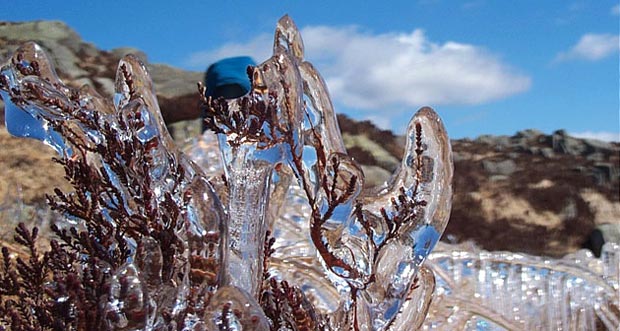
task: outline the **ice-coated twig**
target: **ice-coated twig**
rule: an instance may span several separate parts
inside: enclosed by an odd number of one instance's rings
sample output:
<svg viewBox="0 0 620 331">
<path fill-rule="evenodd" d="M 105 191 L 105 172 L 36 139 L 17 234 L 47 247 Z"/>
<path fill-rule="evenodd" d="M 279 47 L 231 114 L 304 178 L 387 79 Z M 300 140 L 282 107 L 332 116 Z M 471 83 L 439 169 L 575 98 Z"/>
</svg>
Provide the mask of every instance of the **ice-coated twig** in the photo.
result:
<svg viewBox="0 0 620 331">
<path fill-rule="evenodd" d="M 49 293 L 65 293 L 69 287 L 75 293 L 62 300 L 75 309 L 89 307 L 89 327 L 122 330 L 202 329 L 275 330 L 391 330 L 419 326 L 427 312 L 435 282 L 431 271 L 421 266 L 444 230 L 450 211 L 452 168 L 450 145 L 442 122 L 433 110 L 425 107 L 416 113 L 407 130 L 407 144 L 402 164 L 386 187 L 363 194 L 364 175 L 359 165 L 346 152 L 326 86 L 318 71 L 304 59 L 303 39 L 293 21 L 287 15 L 277 23 L 272 58 L 248 70 L 252 91 L 239 98 L 230 100 L 205 98 L 203 87 L 199 87 L 207 127 L 217 134 L 225 172 L 218 194 L 200 169 L 178 150 L 164 126 L 152 82 L 143 63 L 131 55 L 122 59 L 118 66 L 113 103 L 107 102 L 88 87 L 77 90 L 65 86 L 56 76 L 43 51 L 33 43 L 22 47 L 0 73 L 0 93 L 7 106 L 7 114 L 28 120 L 32 127 L 11 126 L 12 133 L 42 139 L 56 150 L 75 193 L 57 191 L 50 204 L 71 219 L 75 226 L 53 228 L 61 243 L 52 244 L 52 254 L 67 262 Z M 272 214 L 282 208 L 290 177 L 295 175 L 309 205 L 308 227 L 295 227 L 313 245 L 298 260 L 270 259 L 282 226 Z M 296 277 L 317 284 L 327 278 L 333 288 L 323 292 L 338 296 L 337 303 L 325 301 L 332 310 L 319 312 L 313 292 L 284 278 L 295 271 L 280 272 L 276 267 L 309 265 L 307 272 L 321 272 L 321 276 Z M 95 289 L 87 292 L 71 281 L 77 279 Z M 267 237 L 268 230 L 277 235 L 275 242 Z M 313 264 L 316 252 L 322 266 Z"/>
<path fill-rule="evenodd" d="M 347 286 L 352 301 L 353 327 L 357 328 L 366 322 L 381 330 L 392 324 L 397 314 L 386 313 L 388 309 L 400 311 L 412 286 L 416 273 L 444 230 L 450 214 L 451 198 L 452 161 L 450 143 L 440 119 L 431 108 L 423 108 L 412 119 L 407 132 L 408 142 L 401 167 L 394 175 L 389 185 L 376 195 L 360 196 L 364 177 L 357 163 L 346 155 L 324 81 L 309 63 L 303 60 L 303 45 L 299 32 L 289 17 L 283 17 L 276 27 L 275 49 L 286 48 L 299 63 L 306 101 L 305 144 L 313 148 L 312 156 L 303 155 L 304 162 L 296 161 L 293 166 L 311 205 L 310 233 L 312 241 L 329 272 L 336 276 L 335 280 L 339 287 Z"/>
<path fill-rule="evenodd" d="M 50 200 L 52 207 L 62 212 L 78 225 L 69 229 L 54 228 L 68 249 L 83 256 L 86 272 L 100 275 L 101 289 L 109 289 L 94 305 L 105 318 L 101 322 L 111 327 L 129 323 L 137 327 L 156 327 L 182 317 L 191 290 L 198 299 L 196 303 L 204 305 L 205 294 L 213 291 L 226 280 L 225 255 L 226 231 L 223 210 L 212 188 L 198 169 L 178 151 L 167 131 L 159 110 L 152 83 L 144 65 L 133 56 L 125 57 L 118 66 L 114 104 L 106 101 L 88 87 L 77 90 L 66 86 L 56 76 L 48 58 L 38 45 L 29 43 L 21 47 L 0 73 L 0 90 L 8 112 L 21 113 L 32 117 L 44 133 L 33 137 L 45 141 L 61 155 L 58 161 L 65 167 L 67 179 L 71 181 L 76 191 L 68 194 L 58 191 Z M 118 306 L 113 303 L 148 295 L 150 299 L 141 302 L 143 313 L 136 314 L 136 303 Z M 134 281 L 145 285 L 117 291 L 124 283 Z M 37 127 L 24 127 L 19 135 L 28 136 Z M 99 273 L 87 268 L 103 268 Z M 101 304 L 100 300 L 109 300 L 110 305 Z"/>
</svg>

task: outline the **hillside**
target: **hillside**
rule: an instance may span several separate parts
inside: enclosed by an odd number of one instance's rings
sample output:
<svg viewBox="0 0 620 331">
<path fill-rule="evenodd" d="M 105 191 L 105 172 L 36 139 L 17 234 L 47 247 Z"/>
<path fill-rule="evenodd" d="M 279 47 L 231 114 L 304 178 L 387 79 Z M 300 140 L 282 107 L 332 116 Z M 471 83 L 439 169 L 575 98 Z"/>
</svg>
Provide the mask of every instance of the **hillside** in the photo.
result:
<svg viewBox="0 0 620 331">
<path fill-rule="evenodd" d="M 531 129 L 518 132 L 512 136 L 482 136 L 472 140 L 468 139 L 452 140 L 453 155 L 455 168 L 454 183 L 454 195 L 452 215 L 443 239 L 451 241 L 473 240 L 488 250 L 506 250 L 560 256 L 580 248 L 594 229 L 599 227 L 608 239 L 620 240 L 620 144 L 573 138 L 561 129 L 549 135 Z M 340 115 L 341 128 L 345 135 L 354 132 L 365 137 L 356 141 L 368 140 L 382 143 L 372 146 L 384 146 L 386 151 L 379 152 L 362 145 L 348 146 L 349 152 L 368 167 L 382 167 L 392 171 L 398 163 L 386 162 L 385 152 L 389 152 L 392 159 L 399 159 L 402 138 L 378 129 L 368 122 L 357 123 Z"/>
<path fill-rule="evenodd" d="M 452 241 L 473 240 L 486 249 L 520 251 L 537 254 L 560 256 L 577 249 L 587 240 L 593 229 L 600 228 L 608 239 L 620 237 L 620 144 L 578 139 L 561 130 L 548 135 L 534 130 L 523 130 L 511 136 L 482 136 L 475 139 L 453 140 L 455 168 L 453 213 L 443 240 Z M 0 57 L 5 59 L 18 45 L 30 39 L 40 43 L 53 57 L 61 79 L 75 86 L 89 84 L 108 97 L 113 91 L 113 81 L 117 63 L 121 56 L 129 52 L 135 53 L 146 61 L 155 83 L 162 112 L 178 140 L 197 134 L 198 96 L 195 83 L 203 79 L 203 73 L 185 71 L 165 65 L 148 63 L 147 55 L 135 49 L 125 48 L 103 51 L 81 40 L 78 34 L 63 23 L 42 21 L 22 23 L 0 22 Z M 50 162 L 53 152 L 38 142 L 10 137 L 4 127 L 2 109 L 0 131 L 0 162 L 4 170 L 0 175 L 0 207 L 10 210 L 16 200 L 34 206 L 43 204 L 45 195 L 55 186 L 64 185 L 62 169 Z M 338 116 L 340 127 L 349 152 L 363 165 L 368 183 L 384 182 L 401 161 L 404 138 L 377 128 L 368 121 L 358 122 L 343 116 Z"/>
</svg>

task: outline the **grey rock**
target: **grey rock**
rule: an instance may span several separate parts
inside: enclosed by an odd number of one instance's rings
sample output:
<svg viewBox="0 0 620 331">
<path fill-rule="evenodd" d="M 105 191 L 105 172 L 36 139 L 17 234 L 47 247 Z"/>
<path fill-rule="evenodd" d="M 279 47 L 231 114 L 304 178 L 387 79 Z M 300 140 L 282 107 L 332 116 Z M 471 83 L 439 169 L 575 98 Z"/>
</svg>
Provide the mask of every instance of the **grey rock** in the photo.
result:
<svg viewBox="0 0 620 331">
<path fill-rule="evenodd" d="M 564 130 L 558 130 L 552 135 L 553 141 L 552 139 L 553 150 L 554 152 L 576 156 L 582 155 L 586 152 L 587 148 L 586 144 L 582 140 L 568 136 Z"/>
<path fill-rule="evenodd" d="M 512 147 L 519 151 L 528 153 L 534 155 L 538 155 L 538 148 L 531 146 L 533 142 L 535 142 L 537 138 L 543 134 L 542 132 L 534 129 L 529 129 L 525 130 L 519 131 L 509 139 Z"/>
<path fill-rule="evenodd" d="M 504 181 L 509 179 L 509 177 L 505 175 L 493 175 L 489 177 L 489 181 L 493 182 Z"/>
<path fill-rule="evenodd" d="M 85 85 L 90 85 L 88 86 L 94 87 L 93 83 L 90 78 L 86 77 L 81 77 L 83 78 L 76 79 L 71 82 L 71 85 L 74 87 L 79 88 Z"/>
<path fill-rule="evenodd" d="M 527 129 L 525 130 L 519 131 L 512 137 L 518 139 L 522 138 L 528 140 L 533 140 L 539 137 L 540 136 L 544 135 L 544 133 L 538 130 L 534 129 Z"/>
<path fill-rule="evenodd" d="M 482 143 L 490 145 L 495 145 L 495 137 L 491 135 L 482 135 L 480 136 L 479 136 L 473 141 L 477 143 Z"/>
<path fill-rule="evenodd" d="M 602 162 L 598 162 L 592 167 L 593 174 L 596 180 L 597 184 L 604 185 L 614 180 L 619 176 L 618 169 L 614 164 L 610 163 Z"/>
<path fill-rule="evenodd" d="M 552 148 L 548 147 L 544 147 L 540 149 L 540 153 L 543 157 L 547 158 L 551 158 L 555 156 L 555 155 Z"/>
<path fill-rule="evenodd" d="M 509 176 L 515 172 L 517 168 L 515 161 L 511 159 L 506 160 L 498 161 L 485 160 L 482 162 L 484 170 L 488 173 L 492 175 L 498 175 Z"/>
<path fill-rule="evenodd" d="M 0 26 L 0 38 L 11 40 L 19 40 L 23 41 L 32 40 L 36 41 L 41 40 L 61 41 L 62 40 L 73 40 L 77 41 L 81 40 L 78 34 L 63 22 L 59 21 L 37 21 L 33 22 L 11 23 Z M 69 46 L 76 46 L 76 44 L 68 42 Z M 77 47 L 73 50 L 77 51 L 80 47 Z"/>
<path fill-rule="evenodd" d="M 105 95 L 111 96 L 114 94 L 115 88 L 115 84 L 113 80 L 109 78 L 103 77 L 95 77 L 94 79 L 97 84 L 99 84 L 99 88 L 97 90 L 100 94 Z"/>
<path fill-rule="evenodd" d="M 535 140 L 540 144 L 548 146 L 552 146 L 552 136 L 550 135 L 541 135 Z"/>
<path fill-rule="evenodd" d="M 576 204 L 575 200 L 571 199 L 570 199 L 559 214 L 561 219 L 568 220 L 573 219 L 577 217 L 578 213 L 577 205 Z"/>
<path fill-rule="evenodd" d="M 81 57 L 92 58 L 94 58 L 100 55 L 100 52 L 98 48 L 93 44 L 85 42 L 82 41 L 81 43 L 79 52 Z"/>
<path fill-rule="evenodd" d="M 605 223 L 607 224 L 602 224 L 596 227 L 603 233 L 603 235 L 605 242 L 612 242 L 620 244 L 620 223 Z"/>
<path fill-rule="evenodd" d="M 595 152 L 590 154 L 586 157 L 587 160 L 592 161 L 596 161 L 601 162 L 605 160 L 605 156 L 603 153 L 599 152 Z"/>
<path fill-rule="evenodd" d="M 615 148 L 614 147 L 612 143 L 594 139 L 585 139 L 583 141 L 586 147 L 587 151 L 587 153 L 602 153 L 611 151 Z"/>
<path fill-rule="evenodd" d="M 35 41 L 45 49 L 61 76 L 70 80 L 79 79 L 83 77 L 101 76 L 111 69 L 104 65 L 100 66 L 95 63 L 89 64 L 88 70 L 81 67 L 83 59 L 88 59 L 92 62 L 106 52 L 100 51 L 92 44 L 84 42 L 76 32 L 64 23 L 59 21 L 36 21 L 15 23 L 7 22 L 0 25 L 0 40 L 6 40 L 0 51 L 0 57 L 4 58 L 15 51 L 19 45 L 29 40 Z M 154 82 L 158 95 L 170 98 L 194 93 L 198 94 L 196 83 L 203 80 L 204 73 L 187 71 L 160 64 L 149 64 L 147 55 L 138 49 L 129 47 L 115 48 L 107 54 L 120 59 L 124 54 L 132 53 L 142 60 L 147 66 Z M 93 77 L 94 81 L 102 87 L 101 94 L 109 94 L 112 90 L 108 81 L 99 81 Z"/>
<path fill-rule="evenodd" d="M 385 169 L 393 169 L 397 168 L 400 164 L 400 160 L 393 156 L 386 150 L 379 143 L 372 140 L 364 135 L 360 135 L 344 134 L 342 135 L 345 146 L 348 148 L 356 146 L 372 155 L 377 162 L 379 166 Z"/>
<path fill-rule="evenodd" d="M 508 147 L 511 144 L 510 137 L 509 137 L 505 135 L 501 135 L 496 137 L 495 140 L 496 150 L 498 146 L 501 149 Z"/>
<path fill-rule="evenodd" d="M 581 174 L 585 173 L 589 170 L 584 166 L 576 166 L 570 169 L 576 173 Z"/>
<path fill-rule="evenodd" d="M 364 185 L 367 188 L 382 185 L 389 180 L 392 174 L 386 170 L 380 167 L 376 166 L 370 166 L 362 165 L 362 169 L 364 173 L 365 182 Z"/>
<path fill-rule="evenodd" d="M 15 50 L 19 44 L 28 41 L 34 41 L 43 47 L 50 55 L 58 71 L 63 73 L 72 79 L 87 75 L 87 72 L 77 65 L 80 61 L 76 55 L 83 50 L 95 47 L 83 42 L 78 34 L 64 23 L 59 21 L 37 21 L 35 22 L 11 23 L 0 25 L 0 38 L 9 41 L 2 55 L 7 56 Z"/>
<path fill-rule="evenodd" d="M 79 67 L 80 59 L 69 48 L 62 45 L 55 45 L 45 42 L 43 45 L 48 48 L 52 56 L 52 60 L 57 63 L 58 70 L 66 75 L 70 78 L 76 78 L 86 76 L 90 74 L 87 71 Z"/>
<path fill-rule="evenodd" d="M 532 146 L 527 148 L 528 153 L 534 155 L 538 155 L 540 152 L 540 148 L 536 146 Z"/>
<path fill-rule="evenodd" d="M 453 160 L 454 162 L 458 162 L 467 160 L 472 157 L 471 156 L 469 153 L 459 152 L 453 152 L 452 157 L 453 155 Z"/>
<path fill-rule="evenodd" d="M 480 143 L 490 145 L 495 147 L 495 150 L 499 151 L 503 151 L 504 150 L 511 145 L 511 142 L 510 137 L 504 135 L 500 136 L 486 135 L 481 135 L 474 140 L 475 143 Z"/>
<path fill-rule="evenodd" d="M 205 73 L 197 72 L 187 71 L 160 64 L 151 64 L 147 65 L 150 74 L 156 86 L 157 94 L 170 98 L 194 93 L 198 95 L 197 83 L 202 81 Z"/>
<path fill-rule="evenodd" d="M 110 51 L 113 55 L 119 58 L 121 58 L 128 54 L 132 54 L 139 58 L 143 63 L 147 64 L 148 62 L 148 58 L 146 54 L 142 51 L 138 49 L 131 47 L 120 47 L 114 49 Z"/>
</svg>

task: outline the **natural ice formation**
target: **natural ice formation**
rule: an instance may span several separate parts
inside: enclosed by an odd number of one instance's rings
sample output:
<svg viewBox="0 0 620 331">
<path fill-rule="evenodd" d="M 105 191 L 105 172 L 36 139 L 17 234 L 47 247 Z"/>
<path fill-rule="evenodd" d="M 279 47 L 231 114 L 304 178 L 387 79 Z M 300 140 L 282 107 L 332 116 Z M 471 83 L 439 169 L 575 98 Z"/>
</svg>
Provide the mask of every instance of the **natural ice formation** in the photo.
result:
<svg viewBox="0 0 620 331">
<path fill-rule="evenodd" d="M 615 243 L 606 243 L 601 258 L 597 259 L 586 249 L 558 260 L 515 253 L 481 251 L 473 247 L 460 247 L 441 245 L 431 254 L 429 266 L 437 276 L 437 288 L 424 329 L 436 330 L 617 330 L 620 326 L 620 246 Z"/>
<path fill-rule="evenodd" d="M 218 136 L 225 181 L 208 176 L 176 148 L 161 118 L 152 83 L 143 64 L 133 56 L 126 56 L 118 65 L 114 103 L 109 103 L 87 86 L 77 91 L 62 84 L 40 46 L 32 43 L 22 46 L 0 73 L 0 92 L 7 105 L 7 124 L 13 134 L 42 140 L 57 151 L 77 192 L 70 195 L 57 191 L 51 207 L 62 212 L 77 225 L 69 233 L 56 226 L 55 231 L 71 250 L 94 268 L 102 268 L 104 305 L 100 305 L 103 327 L 121 330 L 176 328 L 266 329 L 400 329 L 411 323 L 419 325 L 424 318 L 434 285 L 433 273 L 421 267 L 445 227 L 450 211 L 452 167 L 449 140 L 437 115 L 427 107 L 418 112 L 410 124 L 406 156 L 391 182 L 370 195 L 361 195 L 364 176 L 359 166 L 346 154 L 324 82 L 312 65 L 304 60 L 303 40 L 291 19 L 285 16 L 277 24 L 272 57 L 257 67 L 247 69 L 253 85 L 248 95 L 232 100 L 206 98 L 201 86 L 206 125 Z M 279 242 L 287 241 L 278 213 L 286 203 L 285 196 L 294 175 L 310 208 L 309 226 L 301 230 L 309 235 L 313 248 L 305 250 L 299 258 L 321 261 L 318 278 L 329 278 L 336 298 L 324 303 L 330 308 L 315 316 L 313 304 L 320 306 L 320 301 L 308 299 L 301 283 L 287 281 L 287 274 L 271 267 L 272 242 L 267 235 L 270 230 Z M 93 247 L 72 242 L 81 238 L 97 244 Z M 28 120 L 29 125 L 17 125 L 19 118 Z M 98 253 L 99 244 L 106 248 Z"/>
<path fill-rule="evenodd" d="M 419 272 L 419 277 L 435 274 L 437 284 L 432 280 L 418 283 L 429 290 L 417 292 L 414 298 L 406 302 L 401 315 L 409 316 L 411 320 L 403 319 L 394 323 L 393 330 L 416 330 L 415 314 L 407 315 L 409 305 L 423 304 L 425 300 L 417 299 L 433 292 L 430 306 L 423 307 L 429 311 L 420 329 L 427 330 L 618 330 L 620 315 L 620 294 L 618 285 L 620 277 L 620 245 L 611 243 L 606 244 L 602 257 L 598 260 L 587 251 L 582 251 L 559 260 L 517 253 L 481 251 L 472 245 L 457 246 L 440 243 L 430 255 Z M 292 187 L 279 222 L 287 225 L 282 227 L 272 258 L 273 270 L 290 281 L 295 280 L 322 311 L 335 311 L 339 301 L 339 294 L 329 287 L 329 281 L 322 277 L 322 266 L 314 259 L 307 258 L 314 249 L 300 230 L 307 226 L 311 212 L 309 207 L 298 208 L 305 193 L 298 187 Z"/>
<path fill-rule="evenodd" d="M 409 123 L 405 153 L 401 166 L 385 186 L 363 191 L 364 173 L 346 153 L 324 81 L 311 64 L 304 59 L 304 46 L 298 30 L 287 15 L 277 24 L 272 58 L 247 70 L 253 84 L 249 94 L 233 100 L 205 98 L 204 87 L 200 88 L 207 127 L 213 131 L 203 136 L 205 145 L 188 156 L 178 150 L 164 125 L 148 71 L 136 57 L 126 56 L 118 66 L 113 103 L 105 100 L 89 87 L 70 89 L 59 80 L 44 52 L 35 43 L 24 44 L 0 71 L 0 93 L 6 105 L 7 125 L 13 134 L 42 140 L 57 151 L 75 192 L 67 194 L 57 190 L 49 203 L 67 217 L 68 224 L 52 227 L 59 240 L 52 242 L 47 266 L 52 272 L 44 294 L 23 293 L 27 295 L 45 295 L 32 315 L 21 309 L 0 318 L 0 324 L 26 314 L 23 320 L 43 328 L 135 330 L 411 330 L 419 327 L 449 329 L 542 327 L 547 328 L 618 326 L 617 296 L 606 292 L 618 289 L 618 247 L 608 247 L 602 273 L 588 273 L 566 261 L 557 263 L 511 254 L 441 250 L 424 264 L 445 228 L 451 205 L 452 160 L 449 140 L 439 117 L 430 107 L 419 110 Z M 0 302 L 8 302 L 3 293 L 19 296 L 10 275 L 0 285 Z M 535 320 L 528 320 L 529 312 L 541 313 Z M 56 312 L 51 315 L 42 314 L 46 308 Z M 213 154 L 216 141 L 221 155 Z M 20 117 L 28 125 L 16 125 Z M 7 256 L 3 268 L 11 265 Z"/>
</svg>

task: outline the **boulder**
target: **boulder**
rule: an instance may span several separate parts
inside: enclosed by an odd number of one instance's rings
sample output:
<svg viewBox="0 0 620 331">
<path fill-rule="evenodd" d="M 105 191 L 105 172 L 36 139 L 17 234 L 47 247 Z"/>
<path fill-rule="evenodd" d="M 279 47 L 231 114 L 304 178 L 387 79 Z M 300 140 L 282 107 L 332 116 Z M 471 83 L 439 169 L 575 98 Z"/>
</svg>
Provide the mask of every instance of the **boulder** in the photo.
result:
<svg viewBox="0 0 620 331">
<path fill-rule="evenodd" d="M 559 130 L 554 132 L 552 136 L 553 151 L 558 153 L 571 155 L 575 156 L 579 156 L 584 154 L 587 150 L 587 146 L 582 139 L 575 138 L 568 135 L 565 130 Z"/>
<path fill-rule="evenodd" d="M 597 226 L 597 228 L 601 233 L 606 243 L 607 242 L 611 242 L 615 243 L 620 244 L 620 223 L 607 223 Z"/>
<path fill-rule="evenodd" d="M 116 57 L 118 58 L 122 58 L 126 55 L 128 54 L 132 54 L 140 59 L 143 63 L 148 64 L 148 58 L 146 54 L 142 51 L 138 49 L 131 47 L 119 47 L 121 48 L 116 48 L 111 50 L 110 53 Z"/>
<path fill-rule="evenodd" d="M 484 169 L 488 174 L 493 175 L 511 176 L 517 169 L 517 166 L 514 160 L 510 159 L 495 161 L 488 160 L 484 160 L 482 163 Z"/>
</svg>

